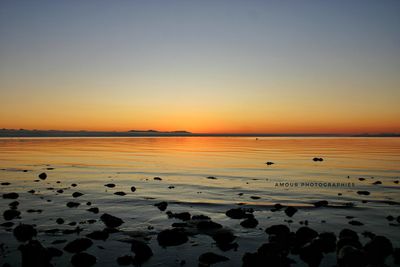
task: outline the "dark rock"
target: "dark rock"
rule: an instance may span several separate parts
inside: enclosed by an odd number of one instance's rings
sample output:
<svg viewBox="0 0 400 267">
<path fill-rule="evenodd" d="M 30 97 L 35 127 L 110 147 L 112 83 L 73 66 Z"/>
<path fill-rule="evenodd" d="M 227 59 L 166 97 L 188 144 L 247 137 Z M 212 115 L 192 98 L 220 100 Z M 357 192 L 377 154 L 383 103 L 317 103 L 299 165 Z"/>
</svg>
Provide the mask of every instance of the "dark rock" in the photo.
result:
<svg viewBox="0 0 400 267">
<path fill-rule="evenodd" d="M 19 211 L 10 209 L 11 210 L 8 210 L 4 211 L 3 216 L 5 220 L 12 220 L 18 217 L 19 217 L 20 213 Z"/>
<path fill-rule="evenodd" d="M 315 162 L 319 162 L 317 161 L 322 162 L 323 160 L 323 158 L 314 157 L 313 160 Z"/>
<path fill-rule="evenodd" d="M 0 226 L 8 228 L 13 226 L 15 224 L 12 222 L 6 222 L 1 224 L 0 225 Z"/>
<path fill-rule="evenodd" d="M 212 238 L 216 241 L 217 244 L 228 244 L 233 242 L 236 238 L 236 236 L 230 231 L 225 229 L 221 229 L 212 234 Z"/>
<path fill-rule="evenodd" d="M 224 214 L 229 217 L 233 219 L 242 219 L 252 217 L 252 214 L 248 212 L 251 211 L 246 209 L 240 208 L 234 208 L 229 210 Z"/>
<path fill-rule="evenodd" d="M 246 219 L 240 223 L 241 226 L 247 228 L 255 228 L 258 224 L 258 220 L 254 218 L 248 218 Z"/>
<path fill-rule="evenodd" d="M 19 196 L 19 194 L 14 192 L 10 193 L 5 193 L 2 195 L 3 199 L 17 199 Z"/>
<path fill-rule="evenodd" d="M 286 208 L 285 211 L 284 211 L 287 216 L 292 217 L 298 210 L 297 208 L 290 206 Z"/>
<path fill-rule="evenodd" d="M 23 242 L 30 240 L 37 235 L 37 232 L 33 225 L 25 224 L 20 224 L 14 228 L 13 233 L 15 237 L 18 241 Z"/>
<path fill-rule="evenodd" d="M 173 227 L 179 228 L 186 227 L 189 225 L 186 223 L 173 223 L 172 226 Z"/>
<path fill-rule="evenodd" d="M 376 181 L 372 184 L 375 185 L 379 185 L 383 183 L 380 181 Z"/>
<path fill-rule="evenodd" d="M 72 208 L 78 207 L 80 204 L 81 203 L 73 202 L 68 202 L 66 205 L 67 207 Z"/>
<path fill-rule="evenodd" d="M 192 216 L 192 220 L 210 220 L 212 219 L 208 216 L 204 215 L 200 214 L 202 215 L 194 215 Z"/>
<path fill-rule="evenodd" d="M 103 185 L 107 187 L 110 188 L 114 188 L 116 185 L 112 183 L 108 183 L 108 184 Z"/>
<path fill-rule="evenodd" d="M 64 192 L 64 190 L 63 189 L 59 189 L 58 191 L 57 189 L 57 193 L 61 193 L 60 194 Z"/>
<path fill-rule="evenodd" d="M 350 224 L 356 226 L 360 226 L 364 225 L 364 224 L 356 220 L 352 220 L 348 222 Z"/>
<path fill-rule="evenodd" d="M 26 191 L 29 193 L 34 194 L 36 191 L 32 189 L 33 190 Z"/>
<path fill-rule="evenodd" d="M 144 262 L 148 260 L 152 255 L 153 257 L 153 253 L 150 247 L 145 243 L 141 241 L 137 240 L 134 240 L 130 243 L 132 243 L 131 247 L 131 251 L 135 253 L 135 257 L 134 255 L 133 260 L 134 265 L 140 265 Z"/>
<path fill-rule="evenodd" d="M 172 186 L 168 186 L 168 189 L 174 189 L 176 187 L 174 186 L 170 185 Z"/>
<path fill-rule="evenodd" d="M 155 177 L 152 179 L 160 181 L 163 179 L 159 177 Z"/>
<path fill-rule="evenodd" d="M 131 265 L 133 263 L 133 259 L 132 256 L 128 255 L 123 255 L 125 256 L 118 257 L 117 260 L 118 265 L 126 266 L 127 265 Z"/>
<path fill-rule="evenodd" d="M 164 202 L 157 203 L 153 205 L 155 206 L 161 211 L 165 211 L 168 205 L 168 203 L 163 201 Z"/>
<path fill-rule="evenodd" d="M 275 163 L 273 162 L 266 162 L 266 165 L 273 165 Z"/>
<path fill-rule="evenodd" d="M 48 267 L 52 266 L 50 263 L 50 258 L 48 253 L 46 249 L 41 245 L 39 241 L 35 240 L 30 240 L 28 243 L 23 245 L 19 246 L 19 250 L 21 251 L 22 259 L 21 266 L 24 267 Z"/>
<path fill-rule="evenodd" d="M 64 239 L 62 240 L 56 240 L 51 243 L 52 244 L 60 244 L 65 243 L 68 241 Z"/>
<path fill-rule="evenodd" d="M 199 262 L 204 265 L 207 266 L 220 262 L 228 261 L 230 259 L 226 257 L 221 255 L 216 254 L 212 252 L 206 252 L 208 253 L 201 254 L 199 257 Z"/>
<path fill-rule="evenodd" d="M 289 235 L 290 234 L 290 230 L 286 225 L 280 224 L 282 225 L 274 225 L 269 227 L 264 231 L 269 235 L 275 235 L 279 237 L 285 237 Z"/>
<path fill-rule="evenodd" d="M 254 200 L 257 200 L 261 198 L 258 196 L 251 196 L 250 198 Z"/>
<path fill-rule="evenodd" d="M 77 198 L 85 194 L 79 192 L 75 192 L 71 195 L 75 198 Z"/>
<path fill-rule="evenodd" d="M 90 201 L 86 203 L 87 206 L 91 206 L 92 204 Z"/>
<path fill-rule="evenodd" d="M 393 216 L 389 215 L 385 218 L 389 221 L 393 221 L 395 218 Z"/>
<path fill-rule="evenodd" d="M 115 195 L 124 196 L 126 195 L 126 193 L 121 191 L 116 192 L 114 193 Z"/>
<path fill-rule="evenodd" d="M 80 253 L 78 253 L 72 256 L 71 261 L 72 265 L 76 267 L 87 267 L 91 266 L 95 264 L 97 260 L 95 259 L 97 258 L 92 255 L 84 252 Z"/>
<path fill-rule="evenodd" d="M 44 173 L 39 174 L 38 176 L 41 180 L 45 180 L 47 178 L 47 174 L 43 172 Z"/>
<path fill-rule="evenodd" d="M 161 231 L 158 235 L 157 238 L 159 245 L 163 247 L 168 246 L 175 246 L 183 244 L 187 242 L 188 238 L 186 234 L 179 229 L 177 228 L 173 228 L 175 229 L 169 229 Z"/>
<path fill-rule="evenodd" d="M 117 217 L 110 215 L 106 213 L 100 217 L 100 218 L 104 224 L 108 227 L 113 228 L 117 227 L 124 223 L 125 222 L 121 219 Z"/>
<path fill-rule="evenodd" d="M 72 183 L 71 185 L 72 187 L 76 187 L 78 185 L 76 183 Z"/>
<path fill-rule="evenodd" d="M 313 203 L 315 207 L 324 207 L 328 206 L 328 201 L 324 200 L 320 201 L 318 201 L 314 203 Z"/>
<path fill-rule="evenodd" d="M 363 251 L 359 249 L 349 245 L 345 245 L 347 246 L 343 246 L 338 252 L 337 255 L 337 259 L 338 267 L 364 267 L 366 266 L 365 255 Z"/>
<path fill-rule="evenodd" d="M 320 264 L 323 257 L 322 251 L 316 242 L 310 242 L 301 247 L 299 253 L 301 261 L 302 260 L 307 263 L 309 267 L 318 267 Z"/>
<path fill-rule="evenodd" d="M 10 203 L 9 202 L 9 206 L 13 209 L 16 209 L 18 207 L 19 203 L 18 201 L 14 201 Z"/>
<path fill-rule="evenodd" d="M 56 221 L 57 224 L 63 224 L 64 223 L 64 219 L 60 218 L 57 218 Z"/>
<path fill-rule="evenodd" d="M 63 255 L 63 252 L 60 250 L 54 247 L 51 247 L 47 248 L 47 253 L 50 258 L 57 257 L 59 257 Z"/>
<path fill-rule="evenodd" d="M 375 236 L 373 239 L 364 246 L 365 253 L 368 261 L 369 262 L 376 265 L 383 265 L 387 256 L 388 256 L 393 253 L 393 248 L 392 244 L 390 240 L 383 236 Z"/>
<path fill-rule="evenodd" d="M 93 207 L 86 210 L 88 210 L 88 211 L 96 214 L 99 213 L 99 208 L 95 207 Z"/>
<path fill-rule="evenodd" d="M 218 179 L 216 177 L 212 176 L 208 176 L 207 179 L 212 179 L 213 180 Z"/>
<path fill-rule="evenodd" d="M 334 233 L 326 232 L 319 234 L 318 238 L 314 239 L 315 244 L 321 249 L 321 251 L 325 253 L 334 252 L 336 248 L 336 237 Z"/>
<path fill-rule="evenodd" d="M 181 220 L 186 221 L 190 220 L 191 216 L 189 212 L 185 212 L 177 213 L 167 212 L 168 217 L 171 218 L 176 218 Z"/>
<path fill-rule="evenodd" d="M 276 204 L 275 204 L 273 208 L 270 210 L 273 212 L 281 210 L 284 206 L 278 203 Z"/>
<path fill-rule="evenodd" d="M 365 181 L 367 179 L 360 177 L 362 178 L 358 178 L 359 181 Z"/>
<path fill-rule="evenodd" d="M 65 251 L 72 253 L 78 253 L 83 251 L 87 249 L 92 246 L 93 242 L 90 239 L 86 238 L 78 238 L 73 241 L 69 242 L 64 248 Z"/>
<path fill-rule="evenodd" d="M 218 223 L 209 220 L 206 220 L 198 222 L 197 227 L 200 230 L 211 230 L 218 229 L 222 228 L 222 225 Z"/>
<path fill-rule="evenodd" d="M 136 187 L 135 186 L 131 186 L 131 192 L 135 192 L 136 191 Z"/>
<path fill-rule="evenodd" d="M 298 229 L 295 234 L 295 239 L 297 247 L 300 247 L 309 242 L 313 239 L 318 236 L 318 233 L 314 230 L 308 227 L 304 226 Z"/>
<path fill-rule="evenodd" d="M 6 182 L 2 182 L 1 185 L 6 186 L 11 184 L 12 183 Z"/>
<path fill-rule="evenodd" d="M 89 238 L 95 240 L 102 240 L 104 241 L 108 239 L 109 235 L 110 234 L 106 231 L 94 231 L 86 235 Z"/>
<path fill-rule="evenodd" d="M 395 248 L 393 252 L 394 263 L 398 265 L 400 264 L 400 248 Z"/>
<path fill-rule="evenodd" d="M 357 191 L 357 194 L 362 195 L 370 195 L 370 192 L 368 191 Z"/>
</svg>

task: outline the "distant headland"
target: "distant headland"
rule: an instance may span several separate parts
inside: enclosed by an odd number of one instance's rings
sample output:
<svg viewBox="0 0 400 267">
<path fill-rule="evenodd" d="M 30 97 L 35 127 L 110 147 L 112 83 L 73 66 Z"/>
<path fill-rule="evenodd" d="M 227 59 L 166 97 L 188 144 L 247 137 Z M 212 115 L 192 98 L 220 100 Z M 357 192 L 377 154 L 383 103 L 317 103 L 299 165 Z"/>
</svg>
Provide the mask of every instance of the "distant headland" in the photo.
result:
<svg viewBox="0 0 400 267">
<path fill-rule="evenodd" d="M 372 133 L 350 134 L 324 133 L 194 133 L 182 130 L 174 131 L 141 130 L 117 131 L 93 131 L 81 130 L 77 131 L 65 130 L 45 130 L 13 129 L 4 129 L 0 129 L 0 137 L 43 137 L 192 137 L 236 137 L 400 137 L 400 133 Z"/>
</svg>

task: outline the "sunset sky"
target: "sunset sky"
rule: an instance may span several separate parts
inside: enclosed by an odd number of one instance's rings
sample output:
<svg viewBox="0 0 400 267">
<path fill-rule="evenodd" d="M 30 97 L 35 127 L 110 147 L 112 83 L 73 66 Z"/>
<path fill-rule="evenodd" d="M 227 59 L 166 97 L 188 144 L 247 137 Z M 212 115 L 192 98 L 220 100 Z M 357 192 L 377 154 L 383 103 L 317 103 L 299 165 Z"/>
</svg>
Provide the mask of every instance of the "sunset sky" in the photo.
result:
<svg viewBox="0 0 400 267">
<path fill-rule="evenodd" d="M 135 129 L 184 130 L 202 133 L 240 132 L 259 133 L 330 133 L 400 132 L 400 1 L 367 1 L 255 1 L 216 0 L 210 1 L 134 0 L 100 1 L 17 1 L 5 0 L 0 2 L 0 128 L 80 130 L 116 130 L 121 131 Z"/>
</svg>

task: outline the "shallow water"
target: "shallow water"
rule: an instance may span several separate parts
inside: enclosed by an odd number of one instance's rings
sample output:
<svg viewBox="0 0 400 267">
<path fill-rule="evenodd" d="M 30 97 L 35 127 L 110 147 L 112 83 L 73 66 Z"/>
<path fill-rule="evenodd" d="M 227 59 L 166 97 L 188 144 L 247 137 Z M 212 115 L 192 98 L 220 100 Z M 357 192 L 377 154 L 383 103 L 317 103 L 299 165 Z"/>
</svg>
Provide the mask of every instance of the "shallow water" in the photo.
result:
<svg viewBox="0 0 400 267">
<path fill-rule="evenodd" d="M 303 138 L 175 137 L 145 138 L 38 138 L 0 139 L 0 182 L 11 182 L 6 186 L 0 186 L 0 193 L 19 192 L 21 218 L 13 222 L 35 223 L 38 229 L 43 231 L 54 228 L 75 228 L 67 225 L 60 226 L 55 223 L 55 218 L 62 217 L 68 222 L 82 222 L 89 219 L 97 219 L 104 211 L 124 219 L 121 232 L 113 235 L 107 242 L 95 241 L 95 245 L 103 246 L 105 250 L 94 246 L 88 250 L 98 257 L 99 266 L 114 266 L 116 257 L 129 253 L 129 247 L 119 241 L 133 234 L 145 235 L 151 239 L 149 243 L 155 254 L 144 266 L 178 266 L 181 259 L 185 260 L 188 266 L 196 266 L 198 256 L 205 251 L 215 251 L 230 258 L 230 261 L 216 266 L 240 266 L 243 253 L 255 251 L 266 239 L 265 228 L 273 224 L 287 223 L 293 231 L 301 226 L 300 221 L 308 220 L 309 226 L 319 231 L 332 231 L 337 233 L 344 227 L 353 229 L 360 233 L 367 231 L 388 236 L 396 247 L 400 246 L 399 224 L 386 220 L 387 215 L 400 216 L 400 185 L 394 182 L 400 180 L 400 138 Z M 176 219 L 170 219 L 152 204 L 167 200 L 169 210 L 176 212 L 188 211 L 192 214 L 204 214 L 235 231 L 239 248 L 237 252 L 232 251 L 226 252 L 218 251 L 210 237 L 202 235 L 192 236 L 188 244 L 165 249 L 159 247 L 155 237 L 160 230 L 168 228 Z M 230 208 L 236 207 L 239 202 L 255 209 L 255 215 L 260 223 L 256 229 L 246 229 L 239 226 L 240 221 L 228 218 L 224 212 Z M 0 240 L 9 247 L 2 259 L 12 264 L 19 264 L 18 245 L 7 228 L 0 227 Z M 283 212 L 271 212 L 271 206 L 276 203 L 297 206 L 300 210 L 292 217 L 293 223 L 284 222 L 289 219 Z M 39 239 L 48 244 L 57 239 L 75 239 L 76 235 L 65 237 L 53 236 L 40 232 Z M 104 227 L 100 221 L 93 224 L 80 224 L 83 229 L 82 235 Z M 101 209 L 98 215 L 86 212 L 88 200 Z M 65 253 L 60 260 L 54 261 L 56 266 L 69 266 L 69 254 Z M 350 215 L 363 222 L 363 226 L 350 226 L 346 217 Z M 312 203 L 319 200 L 327 200 L 331 207 L 314 208 Z M 80 207 L 71 209 L 64 206 L 67 201 L 76 201 L 82 203 Z M 0 199 L 0 206 L 2 213 L 12 200 Z M 49 175 L 45 181 L 34 182 L 42 171 Z M 31 208 L 44 210 L 41 214 L 25 212 Z M 85 194 L 75 200 L 71 194 L 77 191 Z M 367 196 L 356 194 L 360 189 L 372 193 Z M 106 188 L 105 183 L 116 183 L 116 188 Z M 323 162 L 313 162 L 313 157 L 323 157 Z M 127 196 L 113 195 L 117 191 L 125 191 Z M 61 194 L 55 193 L 60 187 L 66 191 Z M 132 185 L 138 189 L 133 193 L 129 190 Z M 162 177 L 162 181 L 152 180 L 155 176 Z M 325 260 L 329 261 L 335 255 L 328 255 Z M 298 264 L 292 266 L 302 266 L 301 260 L 297 259 Z M 272 161 L 274 165 L 266 165 L 266 161 Z M 381 185 L 372 185 L 377 181 L 382 181 Z M 34 194 L 26 193 L 32 189 L 36 190 Z M 207 179 L 210 175 L 217 179 Z M 70 187 L 75 182 L 78 187 Z M 253 195 L 260 199 L 251 199 Z M 2 217 L 0 223 L 6 222 Z"/>
</svg>

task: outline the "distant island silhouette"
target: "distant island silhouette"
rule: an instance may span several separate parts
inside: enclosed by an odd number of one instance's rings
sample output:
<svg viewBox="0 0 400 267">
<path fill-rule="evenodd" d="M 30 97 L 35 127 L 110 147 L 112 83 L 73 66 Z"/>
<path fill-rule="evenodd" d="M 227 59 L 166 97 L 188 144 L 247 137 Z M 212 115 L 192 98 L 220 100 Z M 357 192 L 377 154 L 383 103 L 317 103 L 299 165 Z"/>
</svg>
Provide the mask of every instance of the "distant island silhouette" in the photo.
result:
<svg viewBox="0 0 400 267">
<path fill-rule="evenodd" d="M 327 133 L 194 133 L 182 130 L 174 131 L 141 130 L 117 131 L 93 131 L 81 130 L 77 131 L 61 130 L 44 130 L 12 129 L 4 129 L 0 129 L 0 137 L 76 137 L 161 137 L 165 136 L 178 137 L 182 136 L 183 137 L 238 137 L 400 137 L 400 133 L 371 133 L 349 134 Z"/>
</svg>

